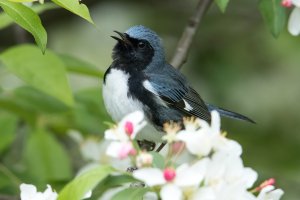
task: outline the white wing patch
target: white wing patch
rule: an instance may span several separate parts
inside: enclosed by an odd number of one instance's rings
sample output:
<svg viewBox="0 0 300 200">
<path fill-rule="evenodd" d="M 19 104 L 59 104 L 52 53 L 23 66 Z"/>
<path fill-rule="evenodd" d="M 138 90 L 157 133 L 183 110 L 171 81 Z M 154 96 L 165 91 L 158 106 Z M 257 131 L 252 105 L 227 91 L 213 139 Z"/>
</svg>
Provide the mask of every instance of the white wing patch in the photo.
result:
<svg viewBox="0 0 300 200">
<path fill-rule="evenodd" d="M 155 95 L 156 95 L 157 99 L 156 97 L 156 101 L 159 105 L 160 104 L 164 106 L 167 107 L 166 103 L 160 98 L 158 93 L 157 92 L 148 80 L 145 80 L 143 83 L 144 88 L 149 91 Z"/>
<path fill-rule="evenodd" d="M 189 103 L 184 100 L 183 100 L 185 105 L 184 109 L 188 111 L 194 110 L 193 109 L 190 105 Z"/>
<path fill-rule="evenodd" d="M 158 94 L 155 90 L 151 84 L 148 80 L 145 80 L 143 83 L 144 88 L 156 95 L 158 96 Z"/>
</svg>

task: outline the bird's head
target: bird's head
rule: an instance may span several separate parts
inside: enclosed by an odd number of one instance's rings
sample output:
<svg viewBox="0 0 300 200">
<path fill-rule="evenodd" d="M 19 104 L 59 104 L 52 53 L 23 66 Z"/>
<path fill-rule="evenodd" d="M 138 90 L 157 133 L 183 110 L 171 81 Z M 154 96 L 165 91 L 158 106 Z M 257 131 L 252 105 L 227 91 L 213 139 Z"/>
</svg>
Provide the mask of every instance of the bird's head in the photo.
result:
<svg viewBox="0 0 300 200">
<path fill-rule="evenodd" d="M 161 40 L 157 34 L 153 31 L 143 26 L 139 25 L 140 26 L 134 26 L 130 28 L 124 33 L 118 31 L 114 31 L 120 37 L 110 36 L 118 41 L 113 50 L 113 59 L 125 64 L 133 65 L 138 66 L 141 70 L 152 64 L 158 65 L 161 61 L 162 64 L 165 60 L 164 54 L 164 50 L 161 43 Z"/>
</svg>

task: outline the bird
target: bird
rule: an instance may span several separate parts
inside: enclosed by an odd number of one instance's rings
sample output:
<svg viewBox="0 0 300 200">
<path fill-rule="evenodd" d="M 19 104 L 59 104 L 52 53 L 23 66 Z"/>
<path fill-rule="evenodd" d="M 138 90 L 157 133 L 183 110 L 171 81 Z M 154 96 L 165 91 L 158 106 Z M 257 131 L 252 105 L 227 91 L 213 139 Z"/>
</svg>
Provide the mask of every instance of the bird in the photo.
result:
<svg viewBox="0 0 300 200">
<path fill-rule="evenodd" d="M 128 114 L 138 110 L 143 112 L 148 124 L 144 131 L 138 135 L 137 139 L 141 144 L 149 142 L 154 150 L 156 143 L 161 143 L 157 151 L 161 150 L 165 143 L 162 139 L 164 133 L 163 128 L 164 124 L 169 122 L 182 123 L 183 117 L 195 117 L 210 122 L 211 118 L 210 111 L 217 110 L 221 116 L 255 123 L 253 120 L 241 114 L 236 113 L 205 102 L 196 91 L 189 83 L 187 79 L 179 70 L 175 68 L 166 61 L 165 52 L 163 47 L 161 38 L 152 30 L 142 25 L 131 26 L 126 32 L 114 31 L 118 36 L 110 36 L 117 41 L 112 51 L 112 63 L 104 73 L 102 92 L 104 103 L 107 111 L 114 121 L 119 121 Z"/>
</svg>

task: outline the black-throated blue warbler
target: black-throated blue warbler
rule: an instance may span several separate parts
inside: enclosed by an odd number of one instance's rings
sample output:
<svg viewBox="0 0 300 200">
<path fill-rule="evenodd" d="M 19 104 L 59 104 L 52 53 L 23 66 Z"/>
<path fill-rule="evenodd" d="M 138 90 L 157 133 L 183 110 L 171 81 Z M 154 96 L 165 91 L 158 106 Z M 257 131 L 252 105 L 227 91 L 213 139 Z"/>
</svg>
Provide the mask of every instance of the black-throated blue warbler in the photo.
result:
<svg viewBox="0 0 300 200">
<path fill-rule="evenodd" d="M 171 121 L 180 123 L 185 116 L 194 116 L 210 122 L 210 110 L 217 110 L 221 115 L 245 121 L 254 122 L 250 119 L 240 114 L 217 107 L 204 102 L 199 95 L 189 84 L 185 77 L 176 69 L 166 61 L 163 47 L 159 36 L 153 30 L 140 25 L 131 27 L 124 33 L 115 31 L 119 37 L 110 36 L 118 41 L 113 50 L 112 56 L 113 60 L 111 65 L 105 73 L 103 83 L 103 96 L 105 105 L 108 112 L 115 121 L 119 121 L 126 115 L 137 110 L 143 111 L 149 123 L 145 131 L 138 135 L 138 140 L 144 140 L 154 142 L 161 142 L 163 124 Z"/>
</svg>

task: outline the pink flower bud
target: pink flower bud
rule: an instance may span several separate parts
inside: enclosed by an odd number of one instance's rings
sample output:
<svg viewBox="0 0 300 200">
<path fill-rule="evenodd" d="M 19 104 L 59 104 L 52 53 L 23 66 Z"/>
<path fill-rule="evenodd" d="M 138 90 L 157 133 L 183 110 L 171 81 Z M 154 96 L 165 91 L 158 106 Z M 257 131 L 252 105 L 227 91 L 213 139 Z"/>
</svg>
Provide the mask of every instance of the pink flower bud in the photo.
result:
<svg viewBox="0 0 300 200">
<path fill-rule="evenodd" d="M 137 152 L 136 149 L 132 148 L 129 152 L 129 155 L 134 156 L 138 153 Z"/>
<path fill-rule="evenodd" d="M 176 176 L 176 171 L 172 168 L 166 168 L 165 170 L 164 168 L 163 175 L 164 177 L 167 182 L 169 182 L 173 181 Z"/>
<path fill-rule="evenodd" d="M 288 8 L 292 6 L 292 0 L 282 0 L 281 3 L 281 4 L 283 7 L 287 7 Z"/>
<path fill-rule="evenodd" d="M 252 191 L 257 192 L 258 192 L 262 190 L 264 188 L 268 186 L 276 184 L 275 183 L 275 179 L 273 178 L 271 178 L 267 180 L 262 183 Z"/>
<path fill-rule="evenodd" d="M 127 121 L 126 123 L 125 121 L 125 125 L 124 128 L 127 135 L 130 136 L 132 135 L 134 129 L 133 124 L 132 122 Z"/>
<path fill-rule="evenodd" d="M 120 159 L 124 159 L 128 157 L 130 155 L 132 155 L 136 153 L 136 151 L 133 147 L 131 143 L 124 143 L 121 147 L 118 153 L 119 160 Z"/>
</svg>

